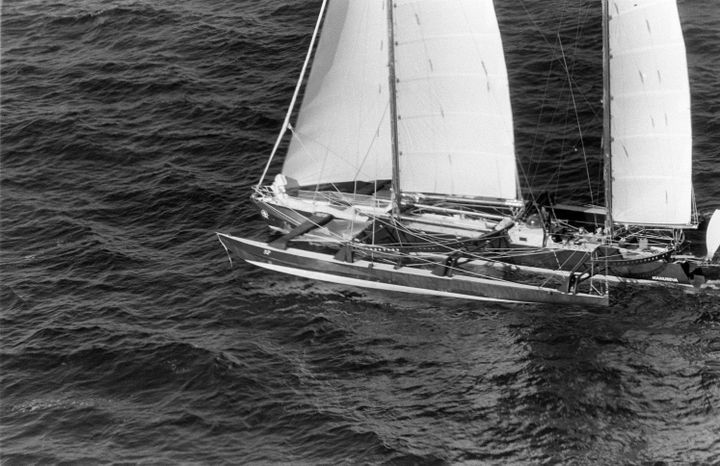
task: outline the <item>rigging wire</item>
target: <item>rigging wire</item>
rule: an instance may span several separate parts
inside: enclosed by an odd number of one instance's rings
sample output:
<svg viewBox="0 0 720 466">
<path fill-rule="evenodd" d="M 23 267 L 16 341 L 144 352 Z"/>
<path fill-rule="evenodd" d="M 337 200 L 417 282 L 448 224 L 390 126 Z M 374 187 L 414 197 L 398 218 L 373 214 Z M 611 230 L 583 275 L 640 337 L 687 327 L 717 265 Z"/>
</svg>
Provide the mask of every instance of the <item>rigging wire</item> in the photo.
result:
<svg viewBox="0 0 720 466">
<path fill-rule="evenodd" d="M 592 188 L 592 186 L 587 157 L 584 142 L 582 127 L 580 122 L 578 109 L 572 84 L 573 81 L 570 76 L 570 70 L 568 66 L 561 38 L 558 33 L 558 41 L 560 48 L 564 66 L 570 84 L 569 88 L 571 97 L 576 120 L 580 138 L 580 143 L 582 150 L 589 187 Z M 589 191 L 591 201 L 594 205 L 594 197 L 591 188 Z"/>
<path fill-rule="evenodd" d="M 571 125 L 576 127 L 580 135 L 578 143 L 573 144 L 573 148 L 579 144 L 582 150 L 591 201 L 594 205 L 596 196 L 596 190 L 593 186 L 593 179 L 590 175 L 590 166 L 584 142 L 583 130 L 580 124 L 580 117 L 578 104 L 580 99 L 593 115 L 593 121 L 598 119 L 597 105 L 593 104 L 573 76 L 576 61 L 569 62 L 567 53 L 562 44 L 561 33 L 564 27 L 566 15 L 561 16 L 560 21 L 554 21 L 557 26 L 555 33 L 556 41 L 551 41 L 550 36 L 544 33 L 544 28 L 529 9 L 524 0 L 520 0 L 520 4 L 526 16 L 544 43 L 553 51 L 554 59 L 549 62 L 554 63 L 555 58 L 562 63 L 566 84 L 569 90 L 571 105 L 566 108 L 574 110 L 574 121 Z M 530 196 L 535 199 L 532 187 L 534 180 L 538 179 L 542 166 L 544 158 L 539 156 L 544 151 L 551 139 L 547 134 L 541 131 L 541 122 L 546 119 L 545 114 L 546 105 L 540 105 L 529 163 L 530 170 L 526 170 L 524 166 L 519 167 L 526 183 Z M 564 148 L 566 142 L 563 138 L 562 146 L 559 150 L 560 162 L 556 164 L 552 175 L 546 178 L 543 190 L 557 192 L 561 179 L 560 173 L 566 156 L 577 151 Z M 579 43 L 592 9 L 590 5 L 582 6 L 575 25 L 575 44 Z M 545 80 L 545 88 L 540 102 L 547 102 L 551 92 L 551 85 L 553 70 L 551 65 L 548 70 Z M 550 122 L 558 121 L 562 101 L 562 93 L 558 93 L 557 101 L 552 114 L 548 116 Z M 573 8 L 572 1 L 566 0 L 559 10 L 566 11 Z M 568 110 L 565 114 L 564 126 L 570 126 Z M 546 134 L 544 144 L 540 145 L 538 140 L 542 135 Z M 551 189 L 550 184 L 555 180 L 555 188 Z"/>
</svg>

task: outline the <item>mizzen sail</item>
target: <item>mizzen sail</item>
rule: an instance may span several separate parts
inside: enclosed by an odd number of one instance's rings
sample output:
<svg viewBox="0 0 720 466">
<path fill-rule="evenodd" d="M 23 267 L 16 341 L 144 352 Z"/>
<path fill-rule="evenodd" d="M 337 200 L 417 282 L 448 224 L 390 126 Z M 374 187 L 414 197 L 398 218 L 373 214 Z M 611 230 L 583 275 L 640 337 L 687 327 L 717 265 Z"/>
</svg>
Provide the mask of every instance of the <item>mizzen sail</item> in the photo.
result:
<svg viewBox="0 0 720 466">
<path fill-rule="evenodd" d="M 518 200 L 517 169 L 515 160 L 513 126 L 506 68 L 501 39 L 492 0 L 395 0 L 395 70 L 396 74 L 400 189 L 404 192 L 414 192 L 511 200 Z"/>
<path fill-rule="evenodd" d="M 609 0 L 609 56 L 612 174 L 612 216 L 616 223 L 643 225 L 684 226 L 691 224 L 692 188 L 691 180 L 692 146 L 690 111 L 690 96 L 685 47 L 675 0 Z"/>
<path fill-rule="evenodd" d="M 302 186 L 330 183 L 357 181 L 390 180 L 392 172 L 388 80 L 387 26 L 385 0 L 332 0 L 329 4 L 300 110 L 283 168 L 283 174 L 296 180 Z"/>
</svg>

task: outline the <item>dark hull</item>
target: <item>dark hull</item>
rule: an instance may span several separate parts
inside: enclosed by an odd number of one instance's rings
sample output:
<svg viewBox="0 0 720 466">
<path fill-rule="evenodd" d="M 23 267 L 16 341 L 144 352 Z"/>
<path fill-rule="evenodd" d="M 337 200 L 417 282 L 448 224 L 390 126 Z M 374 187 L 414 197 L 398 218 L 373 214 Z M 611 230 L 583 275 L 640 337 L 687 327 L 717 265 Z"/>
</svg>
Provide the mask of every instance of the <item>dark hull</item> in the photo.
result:
<svg viewBox="0 0 720 466">
<path fill-rule="evenodd" d="M 658 254 L 635 260 L 603 260 L 603 258 L 593 258 L 593 274 L 600 276 L 606 276 L 614 281 L 653 284 L 671 284 L 693 286 L 699 286 L 707 281 L 720 279 L 720 267 L 707 264 L 703 264 L 689 260 L 673 260 L 671 253 L 658 253 Z M 589 264 L 589 253 L 580 251 L 566 250 L 544 250 L 537 252 L 532 252 L 510 255 L 502 259 L 505 262 L 517 266 L 544 269 L 551 271 L 578 271 L 584 269 L 585 264 Z"/>
<path fill-rule="evenodd" d="M 350 262 L 338 260 L 331 254 L 293 248 L 281 249 L 275 248 L 266 243 L 222 234 L 218 234 L 220 241 L 232 256 L 242 259 L 252 264 L 272 270 L 313 279 L 361 287 L 430 295 L 478 300 L 523 303 L 547 303 L 604 306 L 608 305 L 608 296 L 582 293 L 568 293 L 554 289 L 489 278 L 481 278 L 459 274 L 440 276 L 434 274 L 429 268 L 403 267 L 391 264 L 361 260 Z"/>
</svg>

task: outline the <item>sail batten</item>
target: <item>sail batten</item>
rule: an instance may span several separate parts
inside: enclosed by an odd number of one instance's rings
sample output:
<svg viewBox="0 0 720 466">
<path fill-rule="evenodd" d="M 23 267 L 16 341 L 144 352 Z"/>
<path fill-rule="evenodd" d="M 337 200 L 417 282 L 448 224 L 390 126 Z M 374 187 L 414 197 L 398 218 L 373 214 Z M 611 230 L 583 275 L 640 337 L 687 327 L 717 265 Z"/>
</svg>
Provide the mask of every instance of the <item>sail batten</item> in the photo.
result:
<svg viewBox="0 0 720 466">
<path fill-rule="evenodd" d="M 660 42 L 659 40 L 652 45 L 641 47 L 629 48 L 623 51 L 619 52 L 614 52 L 613 55 L 616 58 L 627 56 L 631 56 L 637 53 L 650 52 L 656 49 Z M 683 44 L 671 42 L 672 43 L 665 43 L 665 48 L 670 49 L 674 47 L 685 52 L 685 48 Z"/>
<path fill-rule="evenodd" d="M 488 73 L 454 73 L 452 74 L 435 74 L 431 76 L 424 75 L 416 76 L 407 76 L 403 78 L 404 82 L 418 81 L 422 81 L 441 80 L 451 78 L 484 78 L 490 76 Z M 504 75 L 494 75 L 497 77 L 501 77 Z"/>
<path fill-rule="evenodd" d="M 611 100 L 610 130 L 612 162 L 611 168 L 612 219 L 619 224 L 682 226 L 692 224 L 692 140 L 690 116 L 690 93 L 684 42 L 675 0 L 658 0 L 651 2 L 638 2 L 634 0 L 610 0 L 612 14 L 608 23 L 609 45 L 609 88 Z"/>
<path fill-rule="evenodd" d="M 469 33 L 457 34 L 427 34 L 411 40 L 397 41 L 398 45 L 406 45 L 416 43 L 421 43 L 427 40 L 453 39 L 454 40 L 459 38 L 465 40 L 469 38 L 475 38 L 483 40 L 486 38 L 494 38 L 495 34 L 487 32 L 467 32 Z"/>
</svg>

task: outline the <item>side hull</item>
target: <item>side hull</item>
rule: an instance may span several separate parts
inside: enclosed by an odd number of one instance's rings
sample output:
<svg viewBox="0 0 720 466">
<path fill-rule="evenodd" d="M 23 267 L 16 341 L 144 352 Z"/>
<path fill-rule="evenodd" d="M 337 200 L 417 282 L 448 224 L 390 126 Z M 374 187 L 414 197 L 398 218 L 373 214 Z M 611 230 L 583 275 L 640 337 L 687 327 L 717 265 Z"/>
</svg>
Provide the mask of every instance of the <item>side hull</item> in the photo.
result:
<svg viewBox="0 0 720 466">
<path fill-rule="evenodd" d="M 333 255 L 293 248 L 282 250 L 274 248 L 262 242 L 218 233 L 219 239 L 228 252 L 254 265 L 279 272 L 336 283 L 361 287 L 430 295 L 487 301 L 519 303 L 554 303 L 602 306 L 608 305 L 608 296 L 579 293 L 565 293 L 558 290 L 502 280 L 463 275 L 443 276 L 434 275 L 431 270 L 425 268 L 405 267 L 398 268 L 390 264 L 360 260 L 353 262 L 346 262 L 334 259 Z"/>
</svg>

